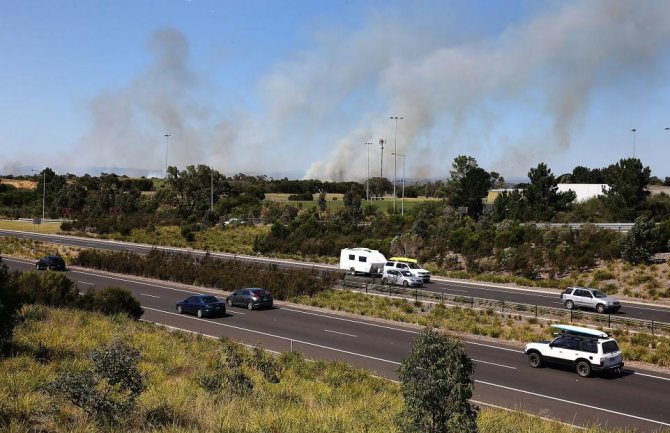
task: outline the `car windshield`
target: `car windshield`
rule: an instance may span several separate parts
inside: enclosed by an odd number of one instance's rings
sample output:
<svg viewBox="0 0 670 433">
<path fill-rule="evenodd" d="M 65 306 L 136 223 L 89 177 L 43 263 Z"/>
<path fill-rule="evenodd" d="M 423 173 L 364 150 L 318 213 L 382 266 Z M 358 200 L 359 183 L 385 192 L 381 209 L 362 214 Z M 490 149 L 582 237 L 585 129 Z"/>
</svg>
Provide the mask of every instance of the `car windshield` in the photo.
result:
<svg viewBox="0 0 670 433">
<path fill-rule="evenodd" d="M 408 263 L 410 269 L 422 269 L 417 264 L 413 263 Z"/>
<path fill-rule="evenodd" d="M 620 351 L 618 344 L 614 341 L 613 340 L 611 341 L 607 341 L 602 344 L 603 352 L 604 353 L 606 354 Z"/>
<path fill-rule="evenodd" d="M 203 302 L 208 304 L 211 303 L 219 302 L 217 298 L 213 296 L 206 296 L 201 298 Z"/>
<path fill-rule="evenodd" d="M 410 271 L 404 270 L 405 271 L 401 271 L 402 275 L 407 277 L 411 277 L 412 275 Z"/>
<path fill-rule="evenodd" d="M 592 290 L 593 296 L 596 298 L 604 298 L 608 296 L 604 293 L 598 290 Z"/>
</svg>

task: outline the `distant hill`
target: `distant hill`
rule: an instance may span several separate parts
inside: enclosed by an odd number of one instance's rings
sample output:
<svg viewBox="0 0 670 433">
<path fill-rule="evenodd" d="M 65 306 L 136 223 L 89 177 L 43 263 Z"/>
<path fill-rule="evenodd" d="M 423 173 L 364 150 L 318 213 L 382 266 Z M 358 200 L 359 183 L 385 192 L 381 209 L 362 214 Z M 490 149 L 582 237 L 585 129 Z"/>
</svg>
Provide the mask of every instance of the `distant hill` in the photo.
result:
<svg viewBox="0 0 670 433">
<path fill-rule="evenodd" d="M 14 186 L 19 189 L 33 189 L 37 188 L 37 182 L 29 180 L 22 180 L 14 179 L 0 178 L 0 183 Z"/>
</svg>

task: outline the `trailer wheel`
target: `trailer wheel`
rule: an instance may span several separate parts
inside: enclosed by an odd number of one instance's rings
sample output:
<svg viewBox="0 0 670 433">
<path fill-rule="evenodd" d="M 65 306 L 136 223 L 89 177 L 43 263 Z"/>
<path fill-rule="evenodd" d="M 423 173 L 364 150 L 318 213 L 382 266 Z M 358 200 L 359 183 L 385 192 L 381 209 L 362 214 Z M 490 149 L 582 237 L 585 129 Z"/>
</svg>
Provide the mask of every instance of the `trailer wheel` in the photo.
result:
<svg viewBox="0 0 670 433">
<path fill-rule="evenodd" d="M 350 274 L 352 275 L 356 275 L 356 272 L 354 268 L 352 268 L 354 267 L 350 268 Z"/>
</svg>

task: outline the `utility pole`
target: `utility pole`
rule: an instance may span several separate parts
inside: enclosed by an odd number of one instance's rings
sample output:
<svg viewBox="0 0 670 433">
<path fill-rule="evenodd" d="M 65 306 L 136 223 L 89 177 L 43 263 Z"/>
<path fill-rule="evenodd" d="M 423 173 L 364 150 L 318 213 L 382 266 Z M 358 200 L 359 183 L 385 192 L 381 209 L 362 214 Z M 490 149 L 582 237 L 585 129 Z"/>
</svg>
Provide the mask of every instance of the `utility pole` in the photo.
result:
<svg viewBox="0 0 670 433">
<path fill-rule="evenodd" d="M 379 142 L 381 148 L 380 169 L 380 193 L 383 199 L 383 157 L 384 143 L 385 143 L 384 139 L 380 139 Z"/>
<path fill-rule="evenodd" d="M 168 153 L 169 141 L 169 137 L 172 135 L 170 134 L 165 134 L 166 141 L 165 162 L 165 177 L 167 180 L 168 162 Z"/>
<path fill-rule="evenodd" d="M 213 211 L 213 200 L 214 196 L 213 175 L 213 169 L 210 168 L 211 193 L 210 202 L 210 211 L 214 212 Z"/>
<path fill-rule="evenodd" d="M 367 145 L 367 171 L 366 192 L 366 199 L 369 203 L 370 199 L 369 187 L 370 173 L 370 147 L 373 143 L 371 141 L 367 141 L 365 144 Z"/>
<path fill-rule="evenodd" d="M 636 129 L 634 128 L 629 131 L 633 132 L 633 158 L 635 158 L 636 150 Z"/>
<path fill-rule="evenodd" d="M 404 154 L 396 154 L 394 153 L 395 156 L 399 156 L 402 157 L 403 163 L 402 187 L 401 211 L 401 215 L 404 215 L 404 200 L 405 180 L 405 159 L 406 155 Z"/>
<path fill-rule="evenodd" d="M 396 208 L 396 188 L 397 178 L 396 174 L 397 170 L 397 128 L 398 120 L 401 120 L 405 117 L 394 116 L 390 116 L 390 120 L 395 120 L 394 148 L 394 171 L 393 194 L 393 208 L 395 214 Z"/>
</svg>

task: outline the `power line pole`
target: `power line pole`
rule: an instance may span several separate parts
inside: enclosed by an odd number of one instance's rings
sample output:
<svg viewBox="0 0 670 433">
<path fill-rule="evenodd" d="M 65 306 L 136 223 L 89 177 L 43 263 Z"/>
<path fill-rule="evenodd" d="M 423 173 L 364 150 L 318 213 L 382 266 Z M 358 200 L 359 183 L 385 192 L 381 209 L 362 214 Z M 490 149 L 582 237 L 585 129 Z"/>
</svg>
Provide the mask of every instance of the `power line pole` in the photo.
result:
<svg viewBox="0 0 670 433">
<path fill-rule="evenodd" d="M 370 173 L 370 147 L 373 143 L 371 141 L 367 141 L 365 144 L 367 145 L 367 171 L 366 192 L 366 199 L 369 203 L 370 199 L 369 187 Z"/>
<path fill-rule="evenodd" d="M 380 139 L 379 142 L 381 148 L 380 169 L 380 193 L 383 198 L 383 157 L 384 143 L 385 143 L 384 139 Z"/>
<path fill-rule="evenodd" d="M 168 153 L 169 141 L 169 137 L 172 135 L 170 134 L 165 134 L 166 141 L 165 160 L 165 177 L 167 180 L 168 162 Z"/>
<path fill-rule="evenodd" d="M 397 169 L 397 128 L 398 120 L 401 120 L 405 117 L 391 116 L 390 117 L 391 120 L 395 120 L 394 148 L 394 171 L 393 194 L 393 208 L 395 214 L 396 208 L 396 191 L 397 175 L 396 177 Z"/>
</svg>

